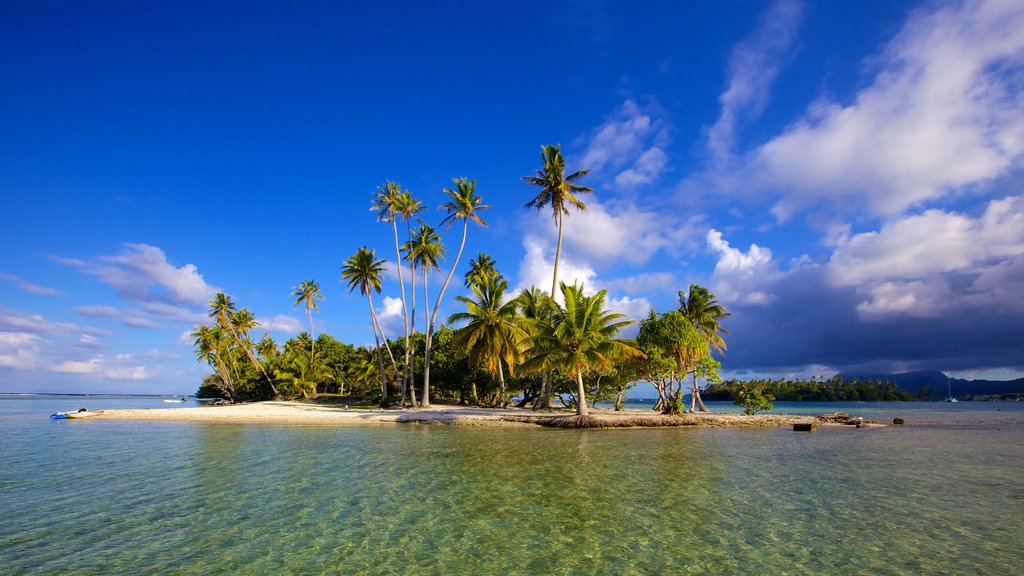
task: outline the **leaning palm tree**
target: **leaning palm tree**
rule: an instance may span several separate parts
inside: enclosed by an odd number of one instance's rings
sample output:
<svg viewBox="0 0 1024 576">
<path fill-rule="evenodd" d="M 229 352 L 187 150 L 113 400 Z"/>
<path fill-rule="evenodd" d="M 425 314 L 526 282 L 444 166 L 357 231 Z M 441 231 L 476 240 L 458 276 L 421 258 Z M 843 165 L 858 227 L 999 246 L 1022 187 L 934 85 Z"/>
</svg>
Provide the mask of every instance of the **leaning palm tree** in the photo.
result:
<svg viewBox="0 0 1024 576">
<path fill-rule="evenodd" d="M 318 284 L 315 280 L 310 279 L 302 282 L 295 289 L 292 294 L 296 299 L 294 306 L 304 303 L 310 324 L 310 359 L 309 366 L 311 369 L 315 368 L 315 343 L 314 330 L 311 312 L 319 309 L 316 300 L 323 300 L 324 296 L 320 292 L 320 288 Z"/>
<path fill-rule="evenodd" d="M 388 395 L 388 391 L 382 354 L 380 348 L 380 340 L 382 336 L 379 332 L 379 325 L 372 301 L 372 295 L 374 291 L 381 293 L 382 277 L 385 260 L 376 258 L 375 251 L 368 249 L 364 246 L 346 260 L 342 269 L 342 280 L 347 280 L 349 293 L 358 288 L 361 295 L 367 297 L 376 345 L 376 354 L 379 366 L 379 371 L 382 395 L 386 399 Z"/>
<path fill-rule="evenodd" d="M 587 209 L 585 203 L 576 198 L 575 194 L 592 193 L 592 188 L 576 184 L 591 171 L 585 168 L 565 176 L 565 161 L 560 151 L 560 145 L 547 145 L 542 147 L 543 169 L 537 171 L 535 176 L 526 176 L 521 179 L 529 185 L 540 187 L 540 193 L 525 205 L 540 210 L 550 204 L 555 222 L 558 227 L 558 236 L 551 291 L 552 299 L 556 294 L 558 269 L 563 235 L 563 217 L 568 214 L 570 206 L 582 211 Z"/>
<path fill-rule="evenodd" d="M 503 277 L 496 269 L 496 263 L 491 256 L 485 253 L 479 253 L 476 259 L 470 259 L 470 270 L 465 273 L 464 282 L 465 287 L 469 288 L 475 285 L 481 286 L 493 280 Z"/>
<path fill-rule="evenodd" d="M 678 294 L 680 303 L 679 311 L 690 321 L 707 343 L 710 348 L 723 353 L 727 347 L 721 335 L 730 333 L 721 327 L 719 322 L 730 315 L 717 301 L 714 296 L 709 290 L 694 283 L 690 286 L 687 295 L 680 290 Z M 696 373 L 695 371 L 693 390 L 691 397 L 691 411 L 698 406 L 703 411 L 709 411 L 700 398 L 699 389 L 696 384 Z"/>
<path fill-rule="evenodd" d="M 194 339 L 195 353 L 197 360 L 205 362 L 216 370 L 221 381 L 221 389 L 233 403 L 240 399 L 234 389 L 228 368 L 224 361 L 224 357 L 227 346 L 224 335 L 224 331 L 218 326 L 199 325 L 190 335 Z"/>
<path fill-rule="evenodd" d="M 406 379 L 410 403 L 415 409 L 418 405 L 415 393 L 413 364 L 414 356 L 413 346 L 410 345 L 410 338 L 414 333 L 415 305 L 415 271 L 414 266 L 411 261 L 409 265 L 410 279 L 410 297 L 408 313 L 408 318 L 405 318 L 405 324 L 407 328 L 405 342 L 405 363 Z M 410 222 L 414 216 L 426 208 L 423 202 L 413 196 L 406 189 L 394 207 L 396 214 L 406 223 L 407 231 L 407 242 L 412 239 L 413 230 Z M 399 259 L 396 265 L 401 267 L 401 254 L 396 250 Z M 407 310 L 403 305 L 403 314 Z"/>
<path fill-rule="evenodd" d="M 602 371 L 612 367 L 616 361 L 636 357 L 643 357 L 643 353 L 625 340 L 615 339 L 617 332 L 634 321 L 621 319 L 625 315 L 605 311 L 606 290 L 601 291 L 591 296 L 586 296 L 581 285 L 567 285 L 563 282 L 559 285 L 565 304 L 555 306 L 550 323 L 538 323 L 536 332 L 529 340 L 532 357 L 521 366 L 524 371 L 538 372 L 559 369 L 577 382 L 577 416 L 588 416 L 588 409 L 582 375 L 588 370 Z"/>
<path fill-rule="evenodd" d="M 236 343 L 241 347 L 251 363 L 263 374 L 268 384 L 272 397 L 276 398 L 281 396 L 263 366 L 255 357 L 253 353 L 240 337 L 235 324 L 244 326 L 246 330 L 258 325 L 247 309 L 243 309 L 246 314 L 239 316 L 235 305 L 229 296 L 223 293 L 217 293 L 214 299 L 210 301 L 209 317 L 215 319 L 217 323 L 222 329 L 230 331 Z"/>
<path fill-rule="evenodd" d="M 471 220 L 484 227 L 488 226 L 478 213 L 492 207 L 482 204 L 482 200 L 475 192 L 475 181 L 464 178 L 452 179 L 456 186 L 454 190 L 445 187 L 444 192 L 450 196 L 450 201 L 440 207 L 448 212 L 441 224 L 445 226 L 446 231 L 456 222 L 461 220 L 463 224 L 462 236 L 459 250 L 451 269 L 447 276 L 436 301 L 426 329 L 424 365 L 424 384 L 422 394 L 421 406 L 429 408 L 429 382 L 431 339 L 440 305 L 447 287 L 457 266 L 465 245 L 469 221 Z"/>
<path fill-rule="evenodd" d="M 453 342 L 457 347 L 467 349 L 471 366 L 484 368 L 491 376 L 499 379 L 499 407 L 505 407 L 505 376 L 503 365 L 508 367 L 510 377 L 514 375 L 515 367 L 520 358 L 520 349 L 528 334 L 524 327 L 524 319 L 517 314 L 517 303 L 513 298 L 503 303 L 508 284 L 503 278 L 488 278 L 483 283 L 471 285 L 474 298 L 459 295 L 456 299 L 467 306 L 467 312 L 452 314 L 448 320 L 450 324 L 466 322 L 465 326 L 456 332 Z"/>
</svg>

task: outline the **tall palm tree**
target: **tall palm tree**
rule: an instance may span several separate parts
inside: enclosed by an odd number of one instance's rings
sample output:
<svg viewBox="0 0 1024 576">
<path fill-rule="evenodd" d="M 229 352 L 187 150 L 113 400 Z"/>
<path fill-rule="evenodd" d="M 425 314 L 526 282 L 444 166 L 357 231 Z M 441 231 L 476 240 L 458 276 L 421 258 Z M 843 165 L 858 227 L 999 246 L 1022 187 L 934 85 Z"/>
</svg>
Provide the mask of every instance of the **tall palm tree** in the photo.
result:
<svg viewBox="0 0 1024 576">
<path fill-rule="evenodd" d="M 452 179 L 456 186 L 454 190 L 445 187 L 444 192 L 448 194 L 451 200 L 440 207 L 448 212 L 441 224 L 445 226 L 446 231 L 456 222 L 461 220 L 463 224 L 462 236 L 459 251 L 436 300 L 426 331 L 424 367 L 424 384 L 422 394 L 421 406 L 429 408 L 429 382 L 431 339 L 440 305 L 447 287 L 457 266 L 465 245 L 469 220 L 487 228 L 486 222 L 480 217 L 479 212 L 491 208 L 491 205 L 482 205 L 482 200 L 475 192 L 476 181 L 465 178 Z"/>
<path fill-rule="evenodd" d="M 482 367 L 492 376 L 499 379 L 499 407 L 505 407 L 505 379 L 503 365 L 508 367 L 510 376 L 514 376 L 514 369 L 520 358 L 521 347 L 528 334 L 524 327 L 524 319 L 517 314 L 517 302 L 513 299 L 502 302 L 509 283 L 501 278 L 485 277 L 485 281 L 471 286 L 475 298 L 459 295 L 457 300 L 467 305 L 467 312 L 452 314 L 448 320 L 450 324 L 466 322 L 465 326 L 455 333 L 454 341 L 455 345 L 468 351 L 471 365 Z"/>
<path fill-rule="evenodd" d="M 433 270 L 439 270 L 439 262 L 447 252 L 434 228 L 420 221 L 416 230 L 412 233 L 409 241 L 403 246 L 403 250 L 406 254 L 406 258 L 413 270 L 417 268 L 421 270 L 423 285 L 424 324 L 429 326 L 429 306 L 428 273 Z M 410 324 L 410 331 L 415 333 L 415 301 L 413 301 L 412 314 Z"/>
<path fill-rule="evenodd" d="M 253 353 L 240 337 L 236 324 L 242 325 L 247 330 L 258 325 L 247 309 L 243 309 L 246 313 L 238 317 L 236 306 L 229 296 L 223 293 L 217 293 L 214 299 L 210 301 L 210 309 L 207 316 L 213 318 L 222 329 L 230 331 L 236 343 L 241 347 L 251 363 L 263 374 L 269 386 L 272 396 L 277 399 L 280 395 L 263 366 L 255 357 Z"/>
<path fill-rule="evenodd" d="M 587 209 L 585 203 L 576 198 L 575 194 L 592 193 L 592 188 L 576 184 L 591 171 L 585 168 L 565 176 L 565 161 L 560 151 L 560 145 L 542 145 L 542 160 L 545 166 L 536 172 L 536 176 L 526 176 L 522 178 L 525 183 L 541 188 L 536 197 L 526 204 L 527 208 L 533 207 L 539 210 L 550 204 L 554 219 L 558 227 L 558 236 L 551 292 L 552 299 L 556 294 L 558 269 L 563 235 L 563 217 L 568 214 L 570 206 L 582 211 Z"/>
<path fill-rule="evenodd" d="M 396 254 L 396 265 L 400 286 L 406 349 L 408 349 L 409 328 L 408 313 L 400 251 L 399 239 L 397 229 L 397 223 L 404 200 L 403 196 L 411 198 L 406 191 L 404 195 L 400 184 L 392 181 L 387 181 L 383 186 L 379 186 L 374 193 L 371 211 L 377 211 L 377 221 L 391 223 L 393 230 Z M 403 402 L 406 394 L 406 378 L 408 371 L 404 369 L 399 378 Z"/>
<path fill-rule="evenodd" d="M 601 291 L 591 296 L 586 296 L 581 285 L 567 285 L 563 282 L 559 285 L 565 304 L 555 304 L 551 323 L 540 323 L 530 341 L 532 357 L 521 366 L 524 370 L 537 372 L 554 369 L 560 369 L 577 382 L 577 416 L 588 416 L 588 411 L 582 374 L 588 370 L 603 371 L 613 366 L 616 361 L 634 357 L 643 357 L 643 353 L 627 341 L 615 339 L 617 332 L 634 321 L 621 319 L 625 315 L 605 311 L 606 290 Z"/>
<path fill-rule="evenodd" d="M 292 294 L 296 299 L 294 306 L 304 303 L 310 324 L 310 359 L 309 366 L 311 369 L 315 368 L 315 335 L 311 313 L 314 309 L 318 311 L 318 305 L 316 301 L 326 299 L 320 292 L 320 288 L 318 284 L 315 280 L 311 279 L 302 281 L 295 289 Z"/>
<path fill-rule="evenodd" d="M 380 294 L 385 260 L 376 258 L 375 251 L 368 249 L 364 246 L 346 260 L 342 269 L 342 280 L 347 280 L 349 293 L 358 288 L 361 295 L 367 297 L 376 345 L 376 355 L 378 361 L 382 395 L 387 399 L 388 391 L 383 360 L 380 347 L 379 325 L 372 301 L 372 294 L 375 291 Z"/>
<path fill-rule="evenodd" d="M 710 348 L 720 352 L 726 351 L 726 345 L 722 335 L 730 333 L 721 327 L 720 321 L 731 315 L 717 301 L 712 293 L 708 289 L 693 283 L 689 288 L 688 294 L 679 290 L 678 294 L 680 303 L 679 311 L 690 321 L 707 343 Z M 699 390 L 696 384 L 696 373 L 694 373 L 694 383 L 691 398 L 691 412 L 698 405 L 702 411 L 709 411 L 700 398 Z"/>
<path fill-rule="evenodd" d="M 414 347 L 410 344 L 410 338 L 414 333 L 415 307 L 415 272 L 414 265 L 410 262 L 409 270 L 410 276 L 410 295 L 408 317 L 404 318 L 406 327 L 405 348 L 405 380 L 407 386 L 410 405 L 415 408 L 419 405 L 415 393 L 415 388 L 413 374 Z M 407 231 L 407 242 L 412 239 L 412 230 L 411 221 L 414 216 L 426 208 L 423 202 L 412 196 L 410 192 L 406 190 L 394 207 L 395 213 L 406 223 Z M 400 251 L 395 250 L 398 257 L 397 266 L 401 267 L 401 258 Z M 403 314 L 407 311 L 403 303 Z"/>
<path fill-rule="evenodd" d="M 224 331 L 218 326 L 199 325 L 190 335 L 194 339 L 195 353 L 197 360 L 205 362 L 216 370 L 222 382 L 222 390 L 227 394 L 232 402 L 239 400 L 239 395 L 235 392 L 228 368 L 224 360 L 227 345 Z"/>
<path fill-rule="evenodd" d="M 498 279 L 503 276 L 496 270 L 496 263 L 491 256 L 485 253 L 479 253 L 476 259 L 470 259 L 470 270 L 465 273 L 464 282 L 465 287 L 469 288 L 474 285 L 483 285 L 489 282 L 493 279 Z"/>
</svg>

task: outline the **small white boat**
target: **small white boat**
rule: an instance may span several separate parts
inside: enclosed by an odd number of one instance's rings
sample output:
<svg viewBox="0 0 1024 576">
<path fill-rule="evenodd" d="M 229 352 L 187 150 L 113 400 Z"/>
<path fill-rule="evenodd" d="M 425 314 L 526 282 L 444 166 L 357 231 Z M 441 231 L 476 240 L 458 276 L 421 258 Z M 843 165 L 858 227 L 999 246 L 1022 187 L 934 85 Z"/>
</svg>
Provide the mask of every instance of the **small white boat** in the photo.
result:
<svg viewBox="0 0 1024 576">
<path fill-rule="evenodd" d="M 168 403 L 178 403 L 187 402 L 187 398 L 181 397 L 183 398 L 167 399 L 163 399 L 163 402 Z"/>
<path fill-rule="evenodd" d="M 951 403 L 957 403 L 959 399 L 957 399 L 951 395 L 950 379 L 947 376 L 947 398 L 944 402 Z"/>
</svg>

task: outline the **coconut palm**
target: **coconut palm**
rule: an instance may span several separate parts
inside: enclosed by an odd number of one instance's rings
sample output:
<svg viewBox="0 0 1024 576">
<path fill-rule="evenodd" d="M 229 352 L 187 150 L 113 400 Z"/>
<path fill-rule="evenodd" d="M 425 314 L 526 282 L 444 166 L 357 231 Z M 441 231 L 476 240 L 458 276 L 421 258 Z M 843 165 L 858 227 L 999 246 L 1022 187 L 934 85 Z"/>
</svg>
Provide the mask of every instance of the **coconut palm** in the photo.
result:
<svg viewBox="0 0 1024 576">
<path fill-rule="evenodd" d="M 407 383 L 409 402 L 414 407 L 418 406 L 415 390 L 413 374 L 414 347 L 410 345 L 410 337 L 414 334 L 415 308 L 415 287 L 416 283 L 414 263 L 409 262 L 410 280 L 410 297 L 407 318 L 403 318 L 407 327 L 405 341 L 405 382 Z M 407 224 L 407 242 L 411 240 L 413 232 L 411 222 L 414 216 L 425 209 L 425 205 L 419 200 L 412 196 L 409 191 L 404 191 L 394 208 L 397 215 Z M 399 259 L 397 265 L 401 267 L 401 258 L 400 251 L 396 250 Z M 403 315 L 405 316 L 406 308 L 403 301 Z"/>
<path fill-rule="evenodd" d="M 420 221 L 417 229 L 413 231 L 410 240 L 402 247 L 404 251 L 412 269 L 420 268 L 422 274 L 423 288 L 424 324 L 429 326 L 429 308 L 428 273 L 433 270 L 439 270 L 439 262 L 447 252 L 434 228 Z M 415 302 L 413 302 L 413 312 L 410 324 L 410 331 L 415 333 Z"/>
<path fill-rule="evenodd" d="M 381 331 L 372 301 L 372 294 L 375 291 L 380 294 L 385 260 L 376 258 L 375 251 L 368 249 L 364 246 L 346 260 L 342 270 L 342 280 L 347 280 L 349 291 L 352 292 L 355 288 L 359 289 L 361 295 L 367 297 L 376 345 L 376 352 L 379 368 L 382 396 L 387 399 L 388 391 L 383 360 L 380 348 L 380 341 L 382 337 L 387 344 L 386 339 Z"/>
<path fill-rule="evenodd" d="M 393 230 L 396 254 L 396 265 L 400 288 L 405 336 L 405 346 L 408 351 L 409 335 L 408 308 L 406 299 L 403 272 L 403 267 L 401 263 L 400 247 L 397 229 L 397 221 L 401 213 L 401 208 L 407 198 L 412 198 L 407 192 L 403 193 L 400 184 L 392 181 L 387 181 L 383 186 L 379 186 L 374 194 L 371 211 L 377 211 L 377 221 L 391 223 Z M 406 377 L 409 370 L 405 369 L 400 376 L 402 397 L 404 402 L 406 391 Z"/>
<path fill-rule="evenodd" d="M 531 357 L 522 366 L 523 370 L 536 372 L 558 369 L 577 382 L 577 416 L 588 416 L 588 411 L 582 375 L 588 370 L 601 371 L 609 369 L 616 361 L 634 357 L 643 357 L 643 353 L 627 341 L 614 338 L 622 328 L 631 324 L 633 320 L 620 320 L 625 315 L 605 310 L 606 290 L 601 291 L 591 296 L 585 296 L 583 286 L 575 284 L 570 286 L 562 282 L 559 286 L 565 304 L 554 306 L 551 322 L 538 323 L 536 332 L 529 340 Z"/>
<path fill-rule="evenodd" d="M 693 324 L 713 349 L 723 353 L 727 348 L 722 334 L 728 335 L 730 333 L 720 326 L 720 321 L 731 315 L 717 301 L 712 293 L 708 289 L 692 283 L 687 294 L 682 291 L 678 293 L 680 304 L 679 309 Z"/>
<path fill-rule="evenodd" d="M 315 280 L 311 279 L 302 281 L 295 289 L 292 294 L 296 299 L 294 306 L 304 303 L 310 324 L 310 360 L 309 367 L 315 368 L 315 335 L 311 313 L 314 310 L 318 311 L 318 305 L 316 301 L 326 299 L 320 292 L 320 288 L 318 284 Z"/>
<path fill-rule="evenodd" d="M 246 331 L 258 325 L 247 309 L 243 309 L 245 314 L 239 315 L 235 305 L 230 296 L 223 293 L 217 293 L 214 299 L 210 301 L 209 317 L 215 319 L 218 326 L 230 332 L 237 344 L 242 348 L 249 360 L 264 376 L 269 386 L 272 397 L 276 398 L 281 396 L 263 366 L 255 357 L 253 353 L 240 337 L 236 324 L 243 327 Z"/>
<path fill-rule="evenodd" d="M 207 363 L 217 371 L 222 383 L 221 389 L 227 394 L 231 401 L 239 401 L 239 395 L 235 392 L 228 368 L 224 360 L 228 346 L 225 336 L 225 332 L 218 326 L 212 326 L 200 325 L 190 334 L 194 341 L 196 359 Z"/>
<path fill-rule="evenodd" d="M 554 264 L 551 297 L 555 297 L 556 293 L 558 269 L 563 235 L 563 217 L 568 214 L 570 206 L 580 210 L 586 210 L 585 203 L 576 198 L 575 194 L 592 193 L 591 188 L 576 183 L 591 171 L 585 168 L 565 176 L 565 161 L 560 151 L 560 145 L 547 145 L 542 147 L 543 169 L 537 171 L 535 176 L 526 176 L 521 179 L 529 185 L 540 187 L 540 193 L 525 205 L 540 210 L 549 205 L 552 209 L 554 219 L 558 227 L 558 237 Z"/>
<path fill-rule="evenodd" d="M 694 283 L 690 286 L 687 294 L 679 291 L 680 311 L 693 325 L 711 348 L 719 352 L 725 352 L 726 345 L 722 335 L 730 333 L 720 326 L 720 321 L 730 315 L 717 301 L 714 296 L 709 290 Z M 696 383 L 696 373 L 693 375 L 693 391 L 691 397 L 691 412 L 697 406 L 703 411 L 709 411 L 700 398 L 699 389 Z"/>
<path fill-rule="evenodd" d="M 519 313 L 527 322 L 528 328 L 533 335 L 541 324 L 550 322 L 552 312 L 555 306 L 554 302 L 550 297 L 535 286 L 531 286 L 522 290 L 517 296 L 515 300 Z M 550 391 L 550 375 L 546 372 L 541 374 L 541 391 L 534 401 L 533 408 L 549 407 Z M 540 343 L 534 343 L 535 347 Z"/>
<path fill-rule="evenodd" d="M 464 279 L 464 286 L 469 288 L 475 285 L 481 286 L 488 283 L 493 279 L 499 279 L 503 277 L 496 269 L 496 263 L 491 256 L 485 253 L 479 253 L 476 259 L 470 259 L 470 270 L 466 272 Z"/>
<path fill-rule="evenodd" d="M 444 192 L 448 194 L 451 200 L 440 207 L 448 212 L 441 224 L 445 226 L 446 231 L 456 222 L 461 220 L 463 224 L 462 236 L 459 250 L 451 269 L 447 276 L 436 301 L 426 329 L 424 368 L 424 384 L 422 394 L 421 406 L 429 407 L 429 382 L 431 339 L 440 305 L 447 287 L 457 266 L 465 245 L 469 221 L 471 220 L 484 227 L 488 226 L 478 213 L 492 207 L 488 205 L 483 205 L 480 197 L 475 194 L 475 181 L 464 178 L 452 179 L 456 186 L 454 190 L 445 187 Z"/>
<path fill-rule="evenodd" d="M 485 282 L 472 284 L 473 298 L 459 295 L 456 299 L 467 306 L 467 311 L 451 315 L 448 321 L 452 324 L 466 322 L 465 326 L 455 333 L 454 342 L 457 347 L 467 349 L 471 365 L 484 368 L 491 376 L 499 378 L 499 407 L 505 407 L 505 375 L 503 366 L 508 366 L 509 376 L 514 376 L 514 369 L 520 358 L 520 348 L 527 336 L 523 318 L 517 314 L 517 303 L 513 298 L 503 303 L 508 284 L 503 278 L 485 277 Z"/>
</svg>

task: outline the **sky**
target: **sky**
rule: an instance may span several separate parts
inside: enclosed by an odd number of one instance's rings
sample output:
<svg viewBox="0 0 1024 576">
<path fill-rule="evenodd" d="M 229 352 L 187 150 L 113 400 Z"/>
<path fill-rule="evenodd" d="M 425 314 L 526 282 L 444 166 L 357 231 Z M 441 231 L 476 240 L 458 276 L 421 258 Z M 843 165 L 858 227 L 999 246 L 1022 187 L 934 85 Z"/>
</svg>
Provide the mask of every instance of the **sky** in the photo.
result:
<svg viewBox="0 0 1024 576">
<path fill-rule="evenodd" d="M 1012 0 L 962 2 L 745 0 L 713 2 L 573 1 L 515 2 L 133 2 L 17 0 L 0 5 L 0 196 L 4 205 L 0 250 L 0 392 L 192 393 L 209 368 L 195 362 L 188 333 L 206 318 L 207 302 L 220 290 L 251 311 L 279 343 L 309 327 L 290 293 L 302 280 L 315 279 L 325 295 L 313 327 L 355 345 L 373 342 L 367 302 L 340 283 L 340 265 L 362 245 L 394 263 L 393 232 L 369 210 L 374 189 L 392 179 L 428 204 L 422 219 L 437 226 L 452 178 L 470 177 L 487 205 L 485 228 L 473 224 L 439 317 L 456 312 L 462 274 L 479 251 L 491 254 L 513 288 L 550 286 L 557 231 L 550 213 L 524 207 L 536 192 L 520 180 L 541 167 L 541 145 L 560 144 L 570 170 L 589 169 L 587 210 L 567 216 L 559 279 L 608 291 L 609 307 L 634 319 L 673 309 L 692 282 L 708 287 L 730 312 L 723 376 L 801 376 L 936 369 L 958 377 L 1006 379 L 1024 375 L 1024 3 Z M 375 303 L 389 337 L 401 332 L 399 287 L 393 265 Z M 452 266 L 461 231 L 456 226 L 444 236 Z M 440 273 L 429 280 L 432 299 L 444 280 Z"/>
</svg>

